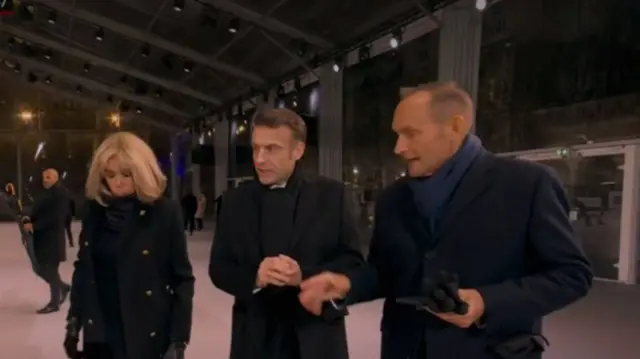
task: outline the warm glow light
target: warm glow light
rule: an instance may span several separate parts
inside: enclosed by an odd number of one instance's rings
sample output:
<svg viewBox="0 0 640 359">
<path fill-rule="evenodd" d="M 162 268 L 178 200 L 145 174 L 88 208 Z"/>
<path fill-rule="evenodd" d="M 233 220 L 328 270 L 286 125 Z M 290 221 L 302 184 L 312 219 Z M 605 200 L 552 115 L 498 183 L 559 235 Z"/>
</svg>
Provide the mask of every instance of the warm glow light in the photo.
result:
<svg viewBox="0 0 640 359">
<path fill-rule="evenodd" d="M 245 132 L 246 131 L 246 127 L 245 125 L 241 125 L 239 126 L 238 126 L 237 130 L 237 134 L 241 134 Z"/>
<path fill-rule="evenodd" d="M 18 116 L 20 120 L 26 123 L 32 122 L 34 118 L 34 114 L 32 111 L 26 110 L 24 110 L 20 112 Z"/>
<path fill-rule="evenodd" d="M 119 128 L 121 123 L 121 117 L 119 113 L 112 113 L 111 115 L 110 113 L 109 120 L 110 122 L 113 127 Z"/>
</svg>

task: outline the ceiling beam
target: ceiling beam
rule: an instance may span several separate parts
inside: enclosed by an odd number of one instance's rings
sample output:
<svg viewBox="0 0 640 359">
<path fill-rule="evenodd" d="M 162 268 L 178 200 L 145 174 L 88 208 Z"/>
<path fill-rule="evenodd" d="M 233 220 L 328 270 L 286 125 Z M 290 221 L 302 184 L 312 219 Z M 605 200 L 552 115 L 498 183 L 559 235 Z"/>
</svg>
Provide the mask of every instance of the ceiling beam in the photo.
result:
<svg viewBox="0 0 640 359">
<path fill-rule="evenodd" d="M 81 50 L 75 47 L 66 45 L 62 43 L 31 32 L 18 27 L 2 23 L 0 26 L 0 31 L 3 31 L 32 43 L 39 44 L 57 52 L 64 53 L 89 62 L 95 65 L 111 69 L 145 81 L 172 91 L 177 92 L 202 101 L 216 105 L 222 104 L 222 100 L 218 98 L 207 95 L 174 81 L 166 80 L 139 70 L 134 68 L 130 68 L 125 64 L 113 62 Z"/>
<path fill-rule="evenodd" d="M 243 20 L 254 24 L 266 30 L 279 33 L 284 34 L 295 39 L 303 40 L 310 44 L 312 44 L 327 49 L 336 47 L 328 40 L 318 36 L 312 35 L 284 23 L 272 17 L 266 16 L 240 5 L 234 1 L 224 0 L 202 0 L 203 2 L 211 5 L 216 8 L 234 15 Z"/>
<path fill-rule="evenodd" d="M 61 77 L 90 89 L 113 95 L 119 98 L 134 102 L 145 106 L 151 109 L 159 110 L 171 115 L 179 117 L 184 119 L 193 117 L 188 113 L 177 109 L 162 102 L 153 100 L 147 97 L 137 95 L 111 87 L 102 83 L 65 71 L 59 68 L 33 59 L 20 56 L 5 50 L 0 50 L 0 56 L 6 58 L 12 59 L 20 63 L 24 66 L 44 71 L 56 77 Z"/>
<path fill-rule="evenodd" d="M 45 6 L 59 12 L 120 34 L 131 39 L 168 51 L 172 53 L 213 69 L 227 74 L 237 78 L 242 79 L 255 85 L 261 85 L 265 82 L 263 78 L 257 74 L 248 71 L 226 63 L 211 59 L 210 57 L 192 49 L 177 44 L 153 34 L 147 34 L 144 30 L 140 30 L 103 16 L 86 10 L 71 6 L 63 1 L 39 0 L 32 0 L 32 2 L 40 3 Z"/>
<path fill-rule="evenodd" d="M 52 94 L 56 96 L 67 98 L 70 100 L 96 107 L 103 108 L 104 104 L 97 100 L 89 97 L 79 95 L 50 85 L 46 85 L 39 82 L 31 83 L 22 77 L 18 77 L 11 73 L 6 69 L 1 69 L 2 73 L 4 73 L 6 77 L 13 76 L 14 79 L 21 81 L 27 85 Z M 135 117 L 140 119 L 140 121 L 149 125 L 165 131 L 174 132 L 182 130 L 178 127 L 165 124 L 149 118 L 143 115 Z"/>
</svg>

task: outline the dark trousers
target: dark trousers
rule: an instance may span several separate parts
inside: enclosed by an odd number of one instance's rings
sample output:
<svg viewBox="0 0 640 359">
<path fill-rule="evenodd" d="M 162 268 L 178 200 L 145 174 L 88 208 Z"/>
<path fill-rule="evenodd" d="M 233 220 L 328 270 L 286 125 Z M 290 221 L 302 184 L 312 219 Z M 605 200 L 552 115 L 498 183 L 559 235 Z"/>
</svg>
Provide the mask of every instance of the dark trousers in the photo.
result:
<svg viewBox="0 0 640 359">
<path fill-rule="evenodd" d="M 185 214 L 185 220 L 184 218 L 185 224 L 184 222 L 185 230 L 188 230 L 190 234 L 193 234 L 195 226 L 195 214 L 187 214 L 189 213 Z"/>
<path fill-rule="evenodd" d="M 41 278 L 49 285 L 50 289 L 50 300 L 49 305 L 58 307 L 60 304 L 62 298 L 63 292 L 68 290 L 70 286 L 62 281 L 59 272 L 59 263 L 38 263 L 38 270 L 37 275 Z"/>
<path fill-rule="evenodd" d="M 201 218 L 195 218 L 195 222 L 196 228 L 199 232 L 200 231 L 203 229 L 203 219 Z"/>
<path fill-rule="evenodd" d="M 126 359 L 125 353 L 118 350 L 114 350 L 113 346 L 105 343 L 83 343 L 83 354 L 82 359 Z"/>
<path fill-rule="evenodd" d="M 65 230 L 67 235 L 68 241 L 70 247 L 74 247 L 74 242 L 73 235 L 71 229 L 72 217 L 68 217 L 65 222 Z"/>
</svg>

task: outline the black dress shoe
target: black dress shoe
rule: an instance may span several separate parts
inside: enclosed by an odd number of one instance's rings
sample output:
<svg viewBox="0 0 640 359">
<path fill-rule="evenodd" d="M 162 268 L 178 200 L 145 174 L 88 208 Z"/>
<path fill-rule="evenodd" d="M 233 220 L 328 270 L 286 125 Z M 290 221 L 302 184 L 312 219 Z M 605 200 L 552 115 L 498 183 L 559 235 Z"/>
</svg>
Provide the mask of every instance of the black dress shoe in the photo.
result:
<svg viewBox="0 0 640 359">
<path fill-rule="evenodd" d="M 50 304 L 41 309 L 36 312 L 38 314 L 47 314 L 57 312 L 60 310 L 59 306 L 55 306 Z"/>
<path fill-rule="evenodd" d="M 68 298 L 71 288 L 70 286 L 66 286 L 62 291 L 60 299 L 60 305 L 62 305 Z"/>
</svg>

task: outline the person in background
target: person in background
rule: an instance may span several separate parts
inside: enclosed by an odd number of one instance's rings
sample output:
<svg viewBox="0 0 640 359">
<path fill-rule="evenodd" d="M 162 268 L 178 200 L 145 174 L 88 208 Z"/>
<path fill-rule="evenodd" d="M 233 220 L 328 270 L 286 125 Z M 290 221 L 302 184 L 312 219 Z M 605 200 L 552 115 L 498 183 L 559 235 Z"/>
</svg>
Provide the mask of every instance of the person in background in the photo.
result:
<svg viewBox="0 0 640 359">
<path fill-rule="evenodd" d="M 190 235 L 194 235 L 193 234 L 195 227 L 195 214 L 197 210 L 198 206 L 198 201 L 196 197 L 192 192 L 188 192 L 182 199 L 181 203 L 183 212 L 184 220 L 184 229 L 189 231 Z"/>
<path fill-rule="evenodd" d="M 451 83 L 433 83 L 419 87 L 402 99 L 395 111 L 392 126 L 397 138 L 394 152 L 407 162 L 408 176 L 395 182 L 381 194 L 376 202 L 374 230 L 367 264 L 347 274 L 325 272 L 302 282 L 301 302 L 310 312 L 320 314 L 324 300 L 344 298 L 346 305 L 385 297 L 381 329 L 381 359 L 540 359 L 547 345 L 542 333 L 542 318 L 584 297 L 591 289 L 593 273 L 569 218 L 569 204 L 563 187 L 556 174 L 541 164 L 512 158 L 498 157 L 485 150 L 479 138 L 471 133 L 475 111 L 471 96 L 464 90 Z"/>
<path fill-rule="evenodd" d="M 74 248 L 74 240 L 72 231 L 71 227 L 73 219 L 75 216 L 75 204 L 74 200 L 70 197 L 69 198 L 69 212 L 66 218 L 65 223 L 65 229 L 67 236 L 68 242 L 70 247 Z"/>
<path fill-rule="evenodd" d="M 69 359 L 149 359 L 156 358 L 183 359 L 186 346 L 190 339 L 194 290 L 194 278 L 188 253 L 179 204 L 163 196 L 166 180 L 152 151 L 143 140 L 128 132 L 119 132 L 106 138 L 95 152 L 86 180 L 87 211 L 82 220 L 82 227 L 79 239 L 79 250 L 74 268 L 64 347 Z M 79 353 L 78 346 L 81 331 L 83 340 L 83 352 Z"/>
<path fill-rule="evenodd" d="M 197 209 L 194 216 L 195 218 L 195 222 L 196 228 L 199 232 L 200 231 L 202 230 L 204 225 L 203 222 L 204 217 L 206 210 L 207 204 L 207 200 L 206 196 L 202 193 L 199 193 L 197 200 Z"/>
<path fill-rule="evenodd" d="M 360 239 L 349 193 L 342 182 L 322 177 L 308 176 L 301 172 L 298 162 L 304 154 L 307 130 L 303 119 L 293 111 L 286 109 L 276 109 L 257 114 L 252 123 L 253 160 L 258 180 L 247 181 L 225 193 L 214 237 L 209 265 L 209 274 L 213 285 L 236 298 L 232 313 L 231 359 L 348 359 L 345 325 L 345 313 L 330 305 L 325 306 L 322 319 L 318 319 L 307 313 L 297 299 L 299 282 L 309 277 L 328 270 L 344 273 L 362 264 L 363 257 L 360 251 Z"/>
<path fill-rule="evenodd" d="M 41 314 L 46 314 L 59 311 L 60 306 L 66 299 L 70 289 L 69 285 L 62 281 L 59 272 L 60 263 L 66 261 L 66 250 L 64 226 L 68 210 L 68 198 L 66 190 L 59 181 L 58 171 L 52 168 L 47 168 L 42 173 L 43 194 L 35 200 L 30 216 L 23 217 L 24 229 L 28 232 L 33 233 L 34 250 L 37 266 L 37 273 L 50 286 L 50 302 L 36 313 Z"/>
<path fill-rule="evenodd" d="M 33 234 L 25 229 L 25 224 L 30 223 L 30 221 L 25 215 L 22 204 L 16 193 L 15 188 L 12 182 L 8 182 L 4 187 L 4 192 L 2 192 L 2 197 L 6 202 L 18 224 L 21 235 L 21 239 L 26 251 L 34 272 L 37 274 L 37 263 L 33 246 Z"/>
</svg>

